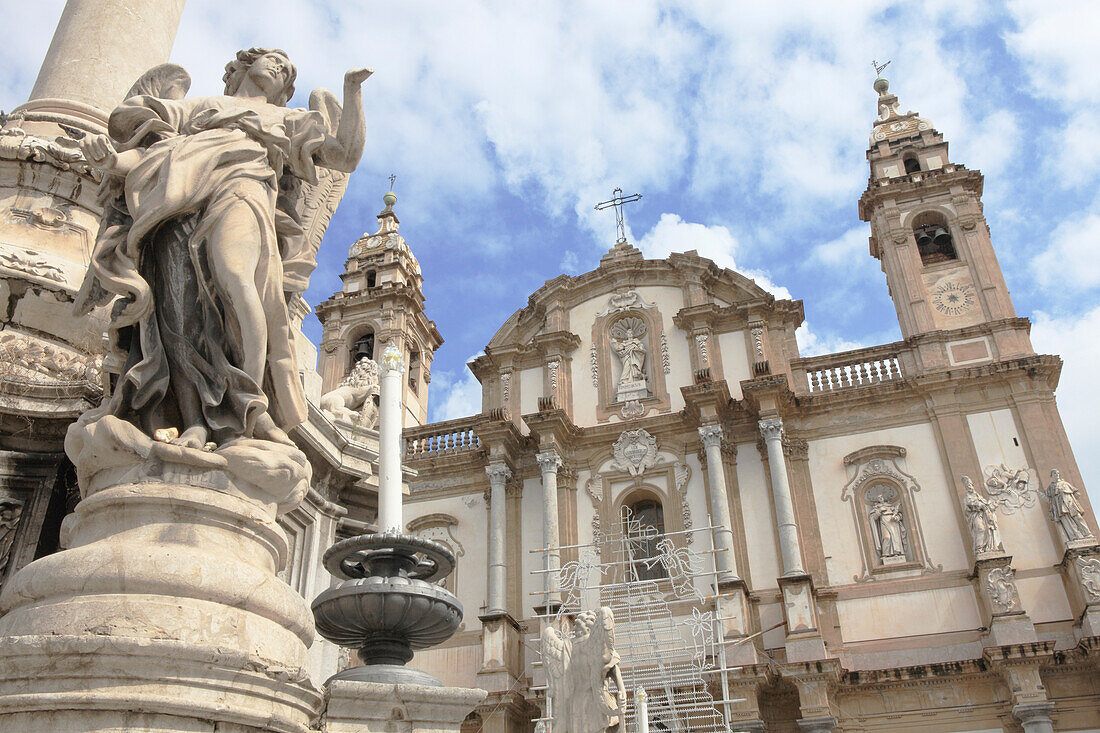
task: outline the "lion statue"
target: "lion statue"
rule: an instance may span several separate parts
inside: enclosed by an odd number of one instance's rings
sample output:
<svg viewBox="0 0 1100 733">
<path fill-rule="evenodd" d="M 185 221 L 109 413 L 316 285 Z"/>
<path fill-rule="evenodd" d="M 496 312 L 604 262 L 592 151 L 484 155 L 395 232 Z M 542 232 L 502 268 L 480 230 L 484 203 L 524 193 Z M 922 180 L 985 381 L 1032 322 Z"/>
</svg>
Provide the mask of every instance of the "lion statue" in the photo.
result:
<svg viewBox="0 0 1100 733">
<path fill-rule="evenodd" d="M 337 388 L 323 395 L 320 400 L 320 407 L 323 413 L 334 421 L 344 421 L 360 427 L 375 429 L 378 423 L 379 372 L 377 362 L 365 357 L 359 360 Z"/>
</svg>

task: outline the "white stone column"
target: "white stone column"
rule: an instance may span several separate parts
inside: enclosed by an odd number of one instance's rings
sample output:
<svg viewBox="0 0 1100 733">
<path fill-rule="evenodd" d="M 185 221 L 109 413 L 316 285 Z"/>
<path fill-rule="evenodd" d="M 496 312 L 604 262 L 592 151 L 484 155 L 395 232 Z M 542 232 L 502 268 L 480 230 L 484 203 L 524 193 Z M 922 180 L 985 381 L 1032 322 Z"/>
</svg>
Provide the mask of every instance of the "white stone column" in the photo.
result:
<svg viewBox="0 0 1100 733">
<path fill-rule="evenodd" d="M 557 451 L 547 451 L 536 455 L 542 474 L 544 519 L 543 524 L 543 544 L 547 548 L 546 557 L 546 579 L 544 587 L 546 591 L 545 604 L 550 605 L 560 600 L 558 594 L 555 590 L 557 575 L 556 571 L 560 568 L 560 541 L 558 517 L 557 486 L 557 472 L 563 463 Z"/>
<path fill-rule="evenodd" d="M 805 574 L 802 563 L 797 527 L 795 521 L 793 504 L 782 446 L 783 426 L 782 419 L 772 418 L 759 421 L 759 428 L 765 440 L 768 454 L 772 489 L 776 515 L 782 562 L 783 576 Z"/>
<path fill-rule="evenodd" d="M 489 565 L 487 610 L 489 614 L 505 613 L 506 609 L 505 588 L 506 568 L 505 559 L 506 517 L 506 498 L 505 483 L 512 473 L 504 462 L 495 462 L 485 468 L 490 482 L 488 554 Z"/>
<path fill-rule="evenodd" d="M 379 476 L 377 524 L 380 532 L 394 531 L 403 532 L 402 505 L 401 445 L 402 421 L 402 392 L 405 364 L 399 349 L 391 342 L 384 350 L 379 361 L 380 382 L 379 435 L 379 453 L 378 466 Z"/>
<path fill-rule="evenodd" d="M 168 62 L 185 0 L 68 0 L 62 14 L 28 101 L 21 109 L 73 115 L 101 123 L 143 73 L 154 66 Z"/>
<path fill-rule="evenodd" d="M 713 531 L 716 553 L 715 563 L 719 582 L 737 579 L 736 563 L 731 518 L 729 510 L 727 485 L 722 465 L 721 451 L 722 429 L 718 424 L 700 427 L 698 431 L 706 452 L 709 495 L 712 523 L 717 528 Z"/>
</svg>

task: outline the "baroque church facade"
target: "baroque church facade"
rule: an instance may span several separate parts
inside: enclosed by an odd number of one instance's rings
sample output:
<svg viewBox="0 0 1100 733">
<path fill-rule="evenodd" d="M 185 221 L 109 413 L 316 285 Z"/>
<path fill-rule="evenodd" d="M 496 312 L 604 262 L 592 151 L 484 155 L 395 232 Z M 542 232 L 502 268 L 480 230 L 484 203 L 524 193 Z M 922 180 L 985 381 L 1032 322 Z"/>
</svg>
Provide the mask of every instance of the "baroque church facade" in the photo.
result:
<svg viewBox="0 0 1100 733">
<path fill-rule="evenodd" d="M 459 559 L 451 588 L 465 604 L 467 621 L 452 641 L 413 660 L 447 683 L 491 690 L 470 729 L 525 731 L 546 710 L 537 634 L 566 591 L 544 585 L 545 570 L 575 566 L 579 552 L 629 514 L 681 545 L 694 527 L 707 527 L 716 580 L 697 607 L 713 609 L 727 647 L 724 701 L 732 730 L 1090 730 L 1100 726 L 1097 642 L 1100 626 L 1096 524 L 1054 401 L 1061 360 L 1033 352 L 1027 319 L 1016 315 L 982 211 L 982 174 L 950 160 L 945 137 L 915 113 L 902 113 L 885 80 L 878 79 L 878 109 L 869 144 L 870 179 L 858 212 L 870 224 L 869 255 L 878 259 L 898 315 L 901 342 L 803 359 L 794 335 L 804 318 L 801 301 L 778 300 L 750 280 L 691 251 L 652 261 L 621 239 L 588 274 L 548 279 L 501 327 L 470 366 L 483 387 L 480 415 L 424 425 L 417 406 L 406 409 L 407 528 L 452 547 Z M 439 337 L 423 319 L 414 258 L 393 224 L 388 204 L 378 232 L 352 246 L 343 291 L 317 309 L 325 323 L 321 371 L 330 389 L 351 364 L 363 333 L 401 341 L 411 363 L 428 363 Z M 1054 520 L 1064 495 L 1083 510 L 1073 528 Z M 408 376 L 407 405 L 421 406 L 427 371 Z M 410 317 L 390 305 L 400 298 L 417 305 Z"/>
<path fill-rule="evenodd" d="M 465 624 L 451 640 L 412 661 L 447 684 L 490 690 L 462 729 L 526 733 L 549 716 L 538 638 L 542 627 L 575 614 L 563 575 L 628 518 L 650 533 L 632 548 L 620 585 L 645 585 L 675 620 L 710 614 L 722 651 L 721 674 L 706 685 L 728 730 L 1088 731 L 1100 728 L 1100 563 L 1097 524 L 1053 399 L 1062 361 L 1031 349 L 1028 319 L 1016 316 L 982 212 L 982 175 L 950 160 L 944 137 L 920 116 L 904 113 L 882 79 L 869 149 L 870 179 L 858 212 L 870 225 L 869 255 L 878 258 L 901 325 L 901 342 L 802 359 L 794 334 L 804 317 L 800 301 L 778 300 L 750 280 L 690 251 L 651 261 L 623 239 L 588 273 L 551 279 L 502 325 L 470 367 L 483 387 L 482 411 L 463 419 L 427 423 L 432 357 L 444 340 L 427 314 L 419 263 L 399 230 L 395 196 L 387 193 L 376 229 L 351 245 L 340 291 L 315 308 L 324 330 L 319 349 L 298 333 L 299 371 L 309 399 L 309 417 L 291 436 L 312 465 L 312 484 L 303 503 L 278 519 L 291 548 L 280 576 L 309 601 L 332 583 L 321 558 L 335 540 L 373 530 L 378 508 L 378 372 L 370 365 L 393 342 L 408 365 L 403 388 L 407 532 L 446 544 L 457 555 L 457 570 L 445 581 L 465 606 Z M 161 6 L 146 35 L 118 53 L 111 71 L 57 61 L 83 54 L 80 6 L 67 11 L 30 99 L 0 124 L 0 582 L 61 546 L 63 520 L 80 499 L 73 469 L 62 450 L 66 428 L 113 387 L 103 355 L 108 312 L 71 315 L 101 216 L 97 171 L 81 157 L 78 139 L 105 128 L 106 116 L 134 78 L 167 56 L 183 1 Z M 315 251 L 347 183 L 346 174 L 319 179 L 302 226 Z M 691 577 L 695 601 L 676 598 L 673 574 L 654 560 L 688 546 L 709 562 L 708 576 Z M 317 639 L 309 662 L 316 685 L 352 661 L 336 647 Z M 291 310 L 299 329 L 309 307 L 295 302 Z"/>
</svg>

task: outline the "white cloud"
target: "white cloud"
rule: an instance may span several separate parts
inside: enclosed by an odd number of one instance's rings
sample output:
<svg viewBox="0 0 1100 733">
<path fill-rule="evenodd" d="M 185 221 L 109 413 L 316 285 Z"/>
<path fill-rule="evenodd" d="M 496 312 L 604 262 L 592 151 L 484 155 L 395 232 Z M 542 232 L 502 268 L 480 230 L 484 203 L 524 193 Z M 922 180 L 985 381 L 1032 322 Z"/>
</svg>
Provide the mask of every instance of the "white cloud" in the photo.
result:
<svg viewBox="0 0 1100 733">
<path fill-rule="evenodd" d="M 1049 247 L 1033 259 L 1031 264 L 1040 284 L 1046 287 L 1056 287 L 1060 289 L 1083 290 L 1100 286 L 1100 213 L 1089 213 L 1081 217 L 1063 223 L 1053 231 Z"/>
<path fill-rule="evenodd" d="M 459 373 L 448 371 L 433 371 L 430 398 L 430 420 L 434 422 L 460 418 L 480 413 L 482 408 L 482 386 L 468 368 Z M 471 357 L 469 361 L 476 357 Z"/>
<path fill-rule="evenodd" d="M 579 260 L 576 252 L 570 250 L 566 250 L 563 255 L 560 265 L 562 272 L 569 274 L 575 274 L 579 267 Z"/>
<path fill-rule="evenodd" d="M 758 285 L 779 299 L 791 299 L 791 295 L 787 288 L 774 284 L 766 273 L 739 268 L 734 258 L 738 245 L 736 238 L 725 226 L 717 225 L 710 226 L 684 221 L 677 214 L 663 213 L 655 227 L 638 240 L 638 247 L 646 257 L 653 259 L 665 258 L 673 252 L 685 252 L 694 249 L 702 256 L 713 260 L 718 266 L 734 270 L 756 281 Z"/>
<path fill-rule="evenodd" d="M 1031 336 L 1034 347 L 1038 353 L 1058 354 L 1064 361 L 1057 393 L 1063 397 L 1058 403 L 1059 411 L 1086 486 L 1091 486 L 1090 496 L 1094 497 L 1093 506 L 1100 500 L 1100 451 L 1096 450 L 1096 432 L 1097 416 L 1100 412 L 1100 393 L 1095 388 L 1096 365 L 1100 360 L 1100 305 L 1082 314 L 1055 316 L 1042 312 L 1035 312 Z"/>
<path fill-rule="evenodd" d="M 812 261 L 832 267 L 850 267 L 853 262 L 862 262 L 863 258 L 868 257 L 869 243 L 868 245 L 869 229 L 866 225 L 852 228 L 839 237 L 829 242 L 817 245 L 811 251 Z"/>
<path fill-rule="evenodd" d="M 798 344 L 800 357 L 807 357 L 835 353 L 863 348 L 874 344 L 840 337 L 833 334 L 821 335 L 811 329 L 808 320 L 796 329 L 796 337 Z"/>
<path fill-rule="evenodd" d="M 1018 56 L 1033 92 L 1054 102 L 1066 116 L 1064 124 L 1042 133 L 1056 152 L 1058 180 L 1064 186 L 1070 186 L 1094 179 L 1100 164 L 1100 145 L 1090 123 L 1100 112 L 1100 75 L 1095 72 L 1095 39 L 1100 36 L 1100 5 L 1090 0 L 1062 0 L 1056 3 L 1017 0 L 1007 6 L 1019 30 L 1004 37 L 1009 51 Z"/>
</svg>

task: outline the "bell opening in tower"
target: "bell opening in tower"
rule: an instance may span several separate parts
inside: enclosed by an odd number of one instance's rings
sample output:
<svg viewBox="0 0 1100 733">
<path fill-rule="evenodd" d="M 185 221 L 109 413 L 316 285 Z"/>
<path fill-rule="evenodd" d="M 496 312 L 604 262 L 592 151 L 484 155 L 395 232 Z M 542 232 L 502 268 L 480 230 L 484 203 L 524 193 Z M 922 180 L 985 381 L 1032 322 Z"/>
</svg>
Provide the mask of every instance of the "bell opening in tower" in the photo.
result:
<svg viewBox="0 0 1100 733">
<path fill-rule="evenodd" d="M 915 218 L 913 227 L 914 235 L 923 266 L 957 259 L 957 255 L 946 219 L 941 214 L 934 212 L 927 212 Z"/>
</svg>

